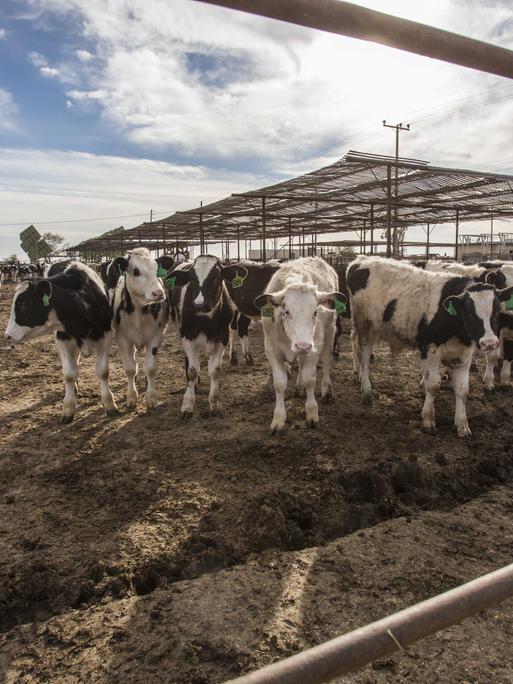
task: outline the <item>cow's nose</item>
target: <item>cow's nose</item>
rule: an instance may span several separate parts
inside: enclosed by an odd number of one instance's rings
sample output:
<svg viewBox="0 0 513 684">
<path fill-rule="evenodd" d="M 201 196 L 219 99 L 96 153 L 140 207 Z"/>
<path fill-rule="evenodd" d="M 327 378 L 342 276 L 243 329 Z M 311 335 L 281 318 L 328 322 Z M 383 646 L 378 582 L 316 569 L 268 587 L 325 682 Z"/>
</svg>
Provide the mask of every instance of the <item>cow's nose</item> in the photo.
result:
<svg viewBox="0 0 513 684">
<path fill-rule="evenodd" d="M 479 346 L 480 350 L 486 353 L 494 350 L 498 347 L 499 343 L 499 342 L 498 338 L 489 338 L 482 340 Z"/>
<path fill-rule="evenodd" d="M 310 343 L 295 343 L 295 351 L 298 352 L 302 353 L 306 353 L 310 352 L 312 348 L 312 344 Z"/>
<path fill-rule="evenodd" d="M 156 290 L 152 292 L 152 296 L 154 300 L 159 301 L 163 299 L 164 299 L 164 293 L 160 290 Z"/>
</svg>

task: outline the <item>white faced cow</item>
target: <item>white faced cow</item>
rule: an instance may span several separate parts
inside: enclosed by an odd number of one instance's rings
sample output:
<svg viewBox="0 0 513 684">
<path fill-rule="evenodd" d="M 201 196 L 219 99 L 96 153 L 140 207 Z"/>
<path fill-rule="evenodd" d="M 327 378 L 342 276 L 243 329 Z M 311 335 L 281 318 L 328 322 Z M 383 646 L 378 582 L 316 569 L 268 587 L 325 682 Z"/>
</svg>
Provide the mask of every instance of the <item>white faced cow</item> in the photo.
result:
<svg viewBox="0 0 513 684">
<path fill-rule="evenodd" d="M 469 370 L 475 348 L 484 353 L 495 350 L 498 345 L 498 317 L 501 300 L 510 299 L 513 287 L 497 291 L 492 285 L 474 282 L 470 279 L 449 274 L 428 272 L 395 260 L 360 256 L 349 265 L 347 280 L 350 294 L 353 326 L 352 339 L 355 367 L 359 373 L 364 404 L 372 404 L 372 387 L 369 375 L 369 362 L 374 343 L 381 338 L 390 344 L 392 352 L 409 345 L 420 350 L 425 398 L 422 414 L 424 429 L 435 430 L 435 416 L 434 399 L 441 385 L 440 364 L 447 366 L 451 375 L 456 402 L 454 423 L 459 437 L 470 435 L 466 412 L 466 401 L 469 383 Z"/>
<path fill-rule="evenodd" d="M 156 407 L 155 379 L 157 355 L 168 320 L 169 310 L 164 288 L 157 274 L 158 265 L 146 248 L 136 248 L 130 252 L 127 259 L 120 257 L 115 260 L 117 268 L 122 275 L 118 279 L 113 298 L 114 329 L 117 342 L 122 354 L 124 368 L 127 379 L 127 406 L 130 410 L 136 406 L 138 393 L 135 384 L 135 378 L 137 374 L 136 350 L 140 351 L 145 350 L 144 369 L 147 381 L 146 399 L 148 409 Z"/>
<path fill-rule="evenodd" d="M 286 413 L 284 398 L 288 377 L 285 363 L 292 363 L 297 359 L 299 364 L 298 389 L 306 389 L 306 421 L 309 426 L 314 427 L 319 423 L 318 406 L 314 396 L 317 362 L 321 357 L 323 368 L 321 395 L 323 400 L 328 401 L 333 398 L 330 374 L 336 314 L 333 309 L 338 301 L 343 307 L 346 297 L 337 291 L 338 279 L 334 269 L 319 257 L 297 259 L 284 265 L 272 276 L 265 293 L 255 298 L 255 305 L 260 308 L 265 338 L 265 349 L 272 369 L 276 398 L 274 415 L 270 428 L 273 433 L 285 427 Z"/>
<path fill-rule="evenodd" d="M 15 291 L 10 318 L 5 334 L 8 340 L 17 343 L 34 339 L 48 333 L 54 333 L 57 350 L 61 359 L 65 388 L 65 395 L 63 403 L 63 422 L 68 423 L 73 420 L 76 409 L 76 383 L 78 378 L 80 354 L 87 356 L 94 350 L 96 354 L 96 374 L 100 382 L 101 400 L 109 416 L 117 411 L 108 382 L 109 371 L 108 362 L 109 351 L 112 343 L 111 318 L 111 309 L 101 281 L 93 270 L 80 262 L 72 261 L 52 264 L 47 277 L 34 279 L 20 284 Z"/>
<path fill-rule="evenodd" d="M 187 419 L 192 416 L 195 400 L 195 388 L 199 380 L 201 351 L 209 354 L 208 371 L 210 379 L 209 403 L 211 416 L 219 414 L 221 407 L 219 399 L 219 381 L 224 351 L 229 339 L 229 328 L 234 312 L 224 281 L 235 277 L 236 271 L 233 266 L 223 266 L 217 257 L 202 254 L 191 264 L 183 264 L 169 273 L 168 282 L 173 280 L 175 287 L 181 287 L 180 298 L 178 305 L 178 316 L 180 320 L 180 334 L 186 358 L 187 387 L 183 399 L 181 410 L 182 418 Z M 243 278 L 247 271 L 242 267 L 237 267 L 237 272 L 242 272 Z"/>
</svg>

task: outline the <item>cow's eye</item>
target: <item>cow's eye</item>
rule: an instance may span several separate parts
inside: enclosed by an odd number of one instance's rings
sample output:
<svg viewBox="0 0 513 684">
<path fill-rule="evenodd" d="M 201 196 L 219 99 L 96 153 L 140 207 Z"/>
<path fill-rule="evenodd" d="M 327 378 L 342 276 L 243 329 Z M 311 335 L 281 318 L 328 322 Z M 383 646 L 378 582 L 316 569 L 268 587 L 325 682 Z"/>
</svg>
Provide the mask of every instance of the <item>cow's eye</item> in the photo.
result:
<svg viewBox="0 0 513 684">
<path fill-rule="evenodd" d="M 140 270 L 138 268 L 134 268 L 132 274 L 133 272 L 133 276 L 137 276 L 136 277 L 140 275 Z"/>
</svg>

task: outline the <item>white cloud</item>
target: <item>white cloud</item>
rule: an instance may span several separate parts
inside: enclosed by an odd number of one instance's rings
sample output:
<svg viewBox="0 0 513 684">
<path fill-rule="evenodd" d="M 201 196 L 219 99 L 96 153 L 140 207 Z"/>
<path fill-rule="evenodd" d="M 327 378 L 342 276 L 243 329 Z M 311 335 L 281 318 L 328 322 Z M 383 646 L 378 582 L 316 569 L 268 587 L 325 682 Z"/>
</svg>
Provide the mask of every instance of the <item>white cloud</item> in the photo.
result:
<svg viewBox="0 0 513 684">
<path fill-rule="evenodd" d="M 0 40 L 2 40 L 6 39 L 7 35 L 7 33 L 6 29 L 2 28 L 0 28 Z"/>
<path fill-rule="evenodd" d="M 243 173 L 214 172 L 201 166 L 177 165 L 145 159 L 132 159 L 75 152 L 8 149 L 0 147 L 0 203 L 2 207 L 1 224 L 12 224 L 0 229 L 0 257 L 19 250 L 18 234 L 26 225 L 13 225 L 21 222 L 32 223 L 40 230 L 53 229 L 64 235 L 67 241 L 73 244 L 121 224 L 131 227 L 149 218 L 150 209 L 154 210 L 156 217 L 163 217 L 175 211 L 198 206 L 201 200 L 207 202 L 219 199 L 233 192 L 247 190 L 258 185 L 264 185 L 267 179 Z M 92 222 L 44 224 L 46 220 L 99 218 Z M 119 216 L 128 218 L 100 220 L 102 217 Z"/>
<path fill-rule="evenodd" d="M 0 88 L 0 132 L 11 132 L 17 130 L 16 115 L 18 110 L 15 102 L 10 92 L 4 89 Z"/>
<path fill-rule="evenodd" d="M 47 61 L 45 57 L 41 54 L 35 51 L 31 51 L 28 56 L 33 65 L 38 68 L 47 66 Z"/>
<path fill-rule="evenodd" d="M 93 100 L 105 100 L 109 94 L 103 90 L 87 91 L 71 90 L 66 93 L 67 97 L 78 102 L 82 101 Z"/>
<path fill-rule="evenodd" d="M 42 66 L 44 67 L 40 67 L 39 72 L 42 75 L 46 77 L 55 78 L 60 76 L 60 74 L 59 70 L 51 67 Z"/>
<path fill-rule="evenodd" d="M 82 50 L 77 50 L 75 54 L 76 54 L 77 58 L 82 62 L 87 62 L 91 61 L 94 57 L 94 55 L 89 52 L 90 51 L 80 49 Z"/>
</svg>

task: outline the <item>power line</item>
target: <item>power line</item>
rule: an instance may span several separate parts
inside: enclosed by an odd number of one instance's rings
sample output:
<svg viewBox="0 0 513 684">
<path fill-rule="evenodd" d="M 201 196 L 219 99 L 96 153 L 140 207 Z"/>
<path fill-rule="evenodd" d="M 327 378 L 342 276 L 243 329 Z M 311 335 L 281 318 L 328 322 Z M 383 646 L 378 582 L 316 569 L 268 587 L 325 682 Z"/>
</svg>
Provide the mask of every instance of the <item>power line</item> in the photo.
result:
<svg viewBox="0 0 513 684">
<path fill-rule="evenodd" d="M 121 218 L 128 218 L 143 217 L 148 215 L 148 211 L 140 214 L 126 215 L 81 219 L 62 220 L 42 221 L 36 221 L 37 225 L 44 225 L 66 223 L 72 223 L 96 221 L 111 220 Z M 9 226 L 29 225 L 33 221 L 23 221 L 25 222 L 0 223 L 0 226 L 4 227 Z M 160 210 L 155 213 L 171 213 L 173 210 Z"/>
</svg>

